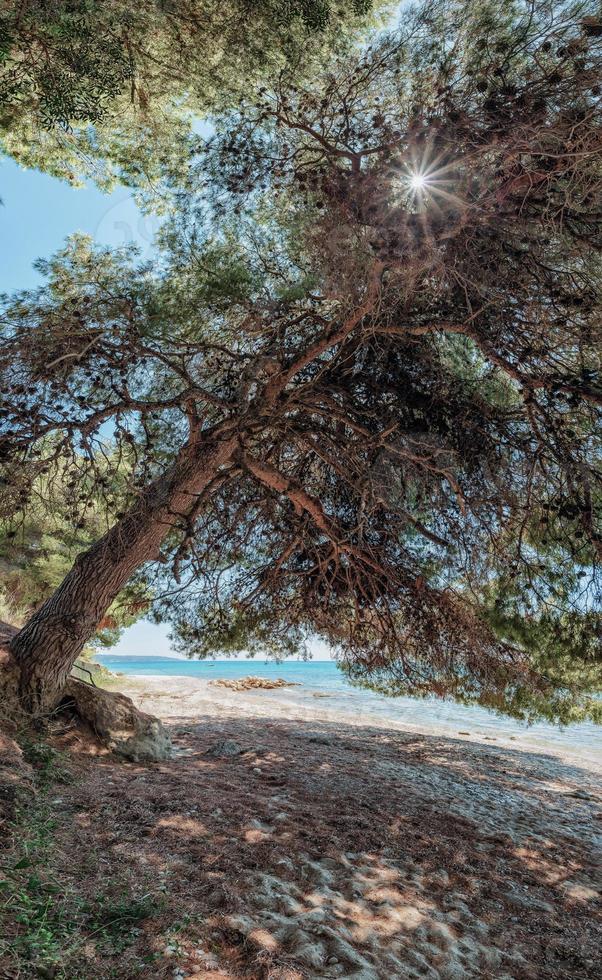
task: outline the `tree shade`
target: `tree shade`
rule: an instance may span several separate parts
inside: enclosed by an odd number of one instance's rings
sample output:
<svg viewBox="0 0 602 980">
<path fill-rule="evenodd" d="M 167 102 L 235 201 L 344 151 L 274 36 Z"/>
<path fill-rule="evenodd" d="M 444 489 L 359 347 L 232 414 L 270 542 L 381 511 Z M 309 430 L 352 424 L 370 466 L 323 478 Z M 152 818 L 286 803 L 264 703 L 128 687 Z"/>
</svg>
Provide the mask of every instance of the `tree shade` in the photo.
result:
<svg viewBox="0 0 602 980">
<path fill-rule="evenodd" d="M 56 460 L 69 460 L 75 480 L 98 480 L 107 420 L 129 482 L 116 525 L 87 552 L 12 645 L 39 682 L 49 648 L 69 663 L 106 605 L 139 570 L 155 575 L 156 614 L 171 617 L 181 648 L 192 653 L 250 648 L 281 653 L 299 649 L 312 632 L 332 642 L 350 676 L 385 691 L 457 697 L 525 717 L 598 718 L 601 673 L 598 568 L 600 549 L 600 204 L 600 22 L 580 7 L 544 3 L 512 6 L 429 4 L 408 17 L 404 31 L 331 63 L 311 84 L 286 76 L 219 124 L 217 134 L 173 185 L 173 216 L 162 231 L 162 256 L 151 268 L 77 240 L 47 266 L 48 288 L 6 302 L 2 364 L 9 395 L 1 448 L 7 461 L 3 506 L 27 510 L 31 477 L 52 467 L 45 441 L 54 438 Z"/>
</svg>

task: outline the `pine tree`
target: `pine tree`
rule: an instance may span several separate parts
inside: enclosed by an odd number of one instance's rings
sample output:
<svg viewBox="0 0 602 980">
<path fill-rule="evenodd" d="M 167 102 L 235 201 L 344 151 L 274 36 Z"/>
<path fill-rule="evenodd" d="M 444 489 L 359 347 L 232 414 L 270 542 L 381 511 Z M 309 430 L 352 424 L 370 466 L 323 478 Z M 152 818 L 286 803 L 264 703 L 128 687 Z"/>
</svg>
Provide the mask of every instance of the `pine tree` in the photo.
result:
<svg viewBox="0 0 602 980">
<path fill-rule="evenodd" d="M 49 463 L 38 474 L 28 489 L 28 507 L 23 510 L 17 509 L 0 524 L 0 568 L 2 572 L 2 586 L 0 602 L 7 614 L 0 617 L 16 625 L 24 622 L 58 587 L 80 552 L 87 549 L 114 521 L 114 513 L 128 485 L 122 464 L 112 469 L 111 496 L 108 500 L 101 467 L 94 481 L 79 478 L 82 462 L 76 454 L 65 466 L 62 456 L 54 466 Z M 126 587 L 101 621 L 93 641 L 96 646 L 107 647 L 116 642 L 123 628 L 133 624 L 150 606 L 150 594 L 142 580 Z M 21 492 L 19 474 L 12 480 L 11 495 L 13 499 Z M 42 452 L 47 461 L 52 459 L 52 448 L 49 444 Z"/>
<path fill-rule="evenodd" d="M 315 633 L 332 643 L 350 677 L 388 691 L 456 698 L 524 716 L 561 720 L 600 715 L 591 693 L 599 688 L 600 426 L 600 102 L 596 94 L 602 30 L 567 6 L 556 13 L 544 3 L 495 6 L 427 5 L 396 37 L 378 37 L 371 48 L 336 61 L 310 83 L 284 78 L 218 126 L 215 136 L 174 187 L 174 218 L 163 228 L 161 258 L 149 268 L 122 253 L 96 252 L 80 239 L 47 266 L 48 287 L 6 302 L 1 363 L 8 396 L 1 445 L 7 465 L 6 499 L 15 502 L 10 473 L 34 475 L 48 464 L 44 441 L 54 437 L 61 456 L 87 460 L 81 479 L 96 479 L 103 425 L 112 420 L 116 459 L 126 457 L 132 474 L 127 501 L 112 528 L 79 558 L 56 591 L 11 643 L 25 695 L 35 711 L 55 702 L 71 663 L 117 594 L 141 569 L 154 580 L 157 614 L 170 616 L 181 645 L 191 653 L 251 646 L 287 654 Z M 22 477 L 16 503 L 26 510 L 29 498 Z M 580 636 L 573 651 L 567 641 L 571 630 Z"/>
<path fill-rule="evenodd" d="M 101 3 L 84 0 L 51 0 L 42 4 L 31 0 L 18 3 L 0 2 L 0 146 L 20 163 L 75 182 L 82 174 L 108 188 L 115 178 L 146 187 L 169 163 L 175 170 L 198 140 L 191 127 L 195 119 L 238 103 L 240 96 L 291 63 L 297 71 L 309 69 L 327 48 L 340 46 L 365 24 L 370 0 L 353 0 L 349 4 L 326 0 L 185 0 L 167 3 L 145 0 L 135 4 L 116 0 Z"/>
</svg>

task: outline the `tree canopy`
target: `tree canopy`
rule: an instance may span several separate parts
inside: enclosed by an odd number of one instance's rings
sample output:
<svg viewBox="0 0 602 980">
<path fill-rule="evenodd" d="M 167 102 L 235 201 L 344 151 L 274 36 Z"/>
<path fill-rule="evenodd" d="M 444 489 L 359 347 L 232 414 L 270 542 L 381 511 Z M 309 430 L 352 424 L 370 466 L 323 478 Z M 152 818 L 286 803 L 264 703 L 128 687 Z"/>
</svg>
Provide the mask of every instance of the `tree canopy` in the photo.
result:
<svg viewBox="0 0 602 980">
<path fill-rule="evenodd" d="M 180 648 L 199 655 L 248 647 L 286 655 L 316 633 L 332 643 L 350 677 L 389 692 L 451 696 L 525 717 L 600 718 L 600 704 L 590 695 L 601 686 L 599 590 L 600 530 L 600 287 L 602 228 L 599 83 L 602 25 L 582 4 L 517 3 L 430 3 L 407 15 L 403 29 L 333 60 L 309 82 L 287 73 L 221 120 L 214 135 L 172 183 L 172 210 L 152 264 L 76 239 L 47 265 L 48 286 L 5 301 L 0 365 L 7 394 L 0 442 L 5 468 L 3 507 L 27 512 L 31 479 L 68 465 L 75 487 L 101 483 L 118 461 L 128 474 L 114 532 L 134 542 L 136 521 L 153 513 L 154 501 L 188 467 L 153 561 L 142 568 L 153 580 L 156 614 L 171 618 Z M 189 466 L 203 451 L 218 461 L 193 492 Z M 109 478 L 106 504 L 116 505 Z"/>
<path fill-rule="evenodd" d="M 167 3 L 147 0 L 134 4 L 116 0 L 51 0 L 41 4 L 33 0 L 0 3 L 0 146 L 22 164 L 37 167 L 74 182 L 82 174 L 108 186 L 114 178 L 145 186 L 160 173 L 161 166 L 186 154 L 195 118 L 238 103 L 240 95 L 289 64 L 298 72 L 308 70 L 325 48 L 343 44 L 366 19 L 372 0 L 255 0 L 177 0 Z"/>
<path fill-rule="evenodd" d="M 113 523 L 115 507 L 108 507 L 103 491 L 107 479 L 99 473 L 94 481 L 78 480 L 71 461 L 57 459 L 55 466 L 39 473 L 28 489 L 28 505 L 24 513 L 8 514 L 0 527 L 0 568 L 2 575 L 0 594 L 1 619 L 14 623 L 23 623 L 58 587 L 79 553 L 89 547 Z M 150 606 L 150 593 L 142 579 L 126 587 L 100 623 L 92 640 L 95 645 L 107 647 L 116 642 L 124 628 L 133 624 Z M 111 467 L 111 480 L 114 497 L 118 500 L 122 466 Z M 20 481 L 13 474 L 13 488 Z M 44 452 L 51 457 L 49 445 Z M 78 496 L 72 496 L 77 486 Z"/>
</svg>

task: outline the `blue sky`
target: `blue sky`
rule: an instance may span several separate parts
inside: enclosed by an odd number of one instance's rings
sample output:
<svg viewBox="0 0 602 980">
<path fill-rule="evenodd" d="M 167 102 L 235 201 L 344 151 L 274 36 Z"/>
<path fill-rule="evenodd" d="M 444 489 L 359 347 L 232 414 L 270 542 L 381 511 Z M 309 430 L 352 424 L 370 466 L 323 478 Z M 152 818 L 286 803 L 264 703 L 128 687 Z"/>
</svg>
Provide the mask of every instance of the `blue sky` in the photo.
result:
<svg viewBox="0 0 602 980">
<path fill-rule="evenodd" d="M 177 656 L 171 648 L 168 637 L 169 627 L 165 625 L 156 625 L 149 622 L 142 621 L 125 631 L 117 645 L 103 652 L 120 655 L 137 656 Z M 332 659 L 327 646 L 320 641 L 314 641 L 311 645 L 313 658 L 317 660 L 327 660 Z M 229 659 L 246 659 L 244 654 Z"/>
<path fill-rule="evenodd" d="M 40 277 L 31 266 L 37 257 L 48 257 L 60 247 L 68 235 L 79 231 L 90 235 L 102 245 L 120 245 L 133 241 L 139 245 L 143 253 L 149 249 L 156 220 L 142 216 L 135 204 L 131 192 L 122 187 L 109 194 L 103 194 L 93 185 L 77 188 L 42 173 L 22 168 L 8 158 L 0 158 L 0 279 L 0 292 L 8 292 L 33 286 L 40 282 Z"/>
</svg>

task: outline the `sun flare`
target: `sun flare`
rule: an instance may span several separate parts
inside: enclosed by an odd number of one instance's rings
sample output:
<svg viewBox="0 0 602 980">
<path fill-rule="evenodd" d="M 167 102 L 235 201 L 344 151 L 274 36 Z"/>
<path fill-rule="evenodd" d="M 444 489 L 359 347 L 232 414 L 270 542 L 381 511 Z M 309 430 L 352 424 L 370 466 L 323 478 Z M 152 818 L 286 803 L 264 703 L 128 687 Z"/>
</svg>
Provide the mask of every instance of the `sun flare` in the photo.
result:
<svg viewBox="0 0 602 980">
<path fill-rule="evenodd" d="M 419 173 L 411 173 L 409 180 L 410 186 L 412 190 L 417 192 L 425 189 L 428 182 L 428 179 L 426 175 Z"/>
</svg>

